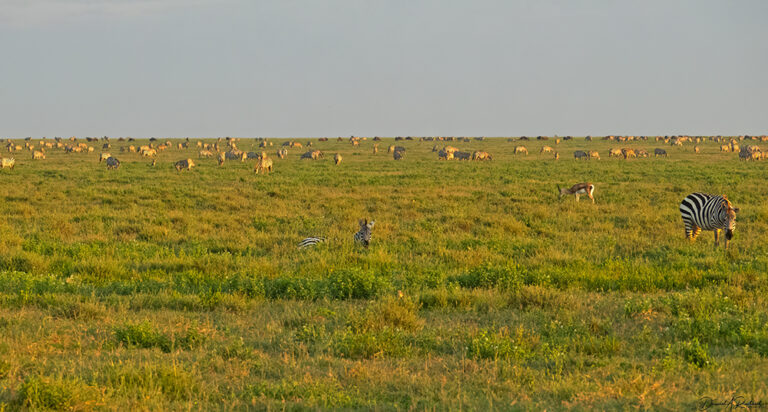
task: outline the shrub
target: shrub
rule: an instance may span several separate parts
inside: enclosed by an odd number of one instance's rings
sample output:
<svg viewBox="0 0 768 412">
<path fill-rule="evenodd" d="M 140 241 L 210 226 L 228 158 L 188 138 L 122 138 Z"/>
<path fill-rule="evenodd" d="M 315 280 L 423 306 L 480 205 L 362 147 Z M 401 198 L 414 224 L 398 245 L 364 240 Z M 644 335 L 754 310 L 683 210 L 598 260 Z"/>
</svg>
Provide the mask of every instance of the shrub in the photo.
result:
<svg viewBox="0 0 768 412">
<path fill-rule="evenodd" d="M 171 339 L 155 329 L 151 323 L 145 320 L 139 323 L 128 324 L 123 327 L 115 328 L 114 333 L 117 341 L 126 345 L 143 348 L 148 348 L 157 347 L 166 352 L 170 352 L 172 346 Z"/>
<path fill-rule="evenodd" d="M 346 269 L 333 272 L 330 275 L 327 286 L 327 296 L 333 299 L 369 299 L 382 294 L 386 291 L 389 285 L 385 280 L 376 276 L 372 271 L 365 271 L 358 269 Z"/>
<path fill-rule="evenodd" d="M 44 377 L 32 376 L 25 379 L 20 388 L 15 402 L 25 408 L 34 409 L 48 409 L 59 410 L 74 409 L 78 403 L 96 398 L 96 394 L 94 390 L 78 381 L 59 378 L 53 379 Z"/>
<path fill-rule="evenodd" d="M 710 363 L 707 346 L 699 343 L 698 339 L 694 338 L 693 340 L 681 342 L 680 345 L 683 358 L 689 363 L 700 368 L 703 367 L 708 366 Z"/>
</svg>

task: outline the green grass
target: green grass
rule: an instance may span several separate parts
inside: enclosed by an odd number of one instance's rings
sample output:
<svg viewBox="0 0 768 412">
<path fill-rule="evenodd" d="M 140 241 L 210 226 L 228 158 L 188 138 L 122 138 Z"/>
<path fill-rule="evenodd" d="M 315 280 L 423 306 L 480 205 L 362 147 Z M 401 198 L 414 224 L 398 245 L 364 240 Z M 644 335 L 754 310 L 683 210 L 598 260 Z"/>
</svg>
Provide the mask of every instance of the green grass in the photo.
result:
<svg viewBox="0 0 768 412">
<path fill-rule="evenodd" d="M 119 170 L 108 172 L 95 154 L 69 154 L 49 149 L 46 160 L 32 161 L 30 152 L 14 153 L 17 168 L 0 173 L 0 409 L 85 409 L 441 409 L 501 410 L 628 409 L 676 410 L 695 407 L 698 398 L 729 399 L 733 394 L 768 401 L 768 213 L 765 162 L 740 162 L 736 153 L 720 153 L 717 142 L 701 142 L 702 153 L 654 142 L 525 142 L 531 155 L 513 155 L 515 143 L 502 139 L 437 144 L 492 153 L 493 162 L 438 161 L 432 142 L 403 141 L 407 155 L 397 163 L 385 152 L 392 139 L 385 139 L 374 157 L 370 139 L 356 148 L 345 141 L 313 142 L 327 157 L 320 161 L 299 160 L 302 150 L 292 148 L 284 161 L 273 155 L 283 139 L 267 150 L 276 166 L 271 175 L 254 175 L 252 162 L 229 161 L 219 168 L 213 159 L 197 159 L 196 149 L 161 151 L 155 168 L 137 154 L 121 153 L 114 138 L 111 152 L 123 162 Z M 694 190 L 726 194 L 740 211 L 730 250 L 714 249 L 712 232 L 705 232 L 695 243 L 686 242 L 677 205 Z M 607 157 L 608 147 L 666 148 L 670 158 L 620 160 Z M 556 188 L 584 181 L 594 182 L 596 203 L 557 197 Z M 359 217 L 377 220 L 368 250 L 352 244 Z M 306 236 L 325 236 L 329 242 L 300 251 L 296 244 Z M 573 150 L 599 150 L 603 160 L 576 161 Z M 172 163 L 190 157 L 199 165 L 191 171 L 177 172 Z M 556 147 L 562 159 L 537 154 L 544 144 Z M 243 139 L 240 149 L 259 151 L 252 140 Z M 345 160 L 337 167 L 331 158 L 337 151 Z"/>
</svg>

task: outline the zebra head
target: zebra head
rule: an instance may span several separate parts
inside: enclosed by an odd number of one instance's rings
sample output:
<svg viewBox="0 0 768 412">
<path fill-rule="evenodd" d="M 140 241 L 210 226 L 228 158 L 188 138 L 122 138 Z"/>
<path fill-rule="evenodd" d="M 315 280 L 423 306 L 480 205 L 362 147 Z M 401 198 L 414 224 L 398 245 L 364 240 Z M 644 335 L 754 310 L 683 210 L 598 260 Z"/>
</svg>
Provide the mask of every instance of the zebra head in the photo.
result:
<svg viewBox="0 0 768 412">
<path fill-rule="evenodd" d="M 726 217 L 727 226 L 725 234 L 726 240 L 731 240 L 733 236 L 733 232 L 735 229 L 735 224 L 736 214 L 739 210 L 738 208 L 734 208 L 731 203 L 724 195 L 722 205 L 725 211 Z"/>
<path fill-rule="evenodd" d="M 363 246 L 368 247 L 371 239 L 372 233 L 372 228 L 374 227 L 375 221 L 370 221 L 370 222 L 366 219 L 359 219 L 359 225 L 360 229 L 354 236 L 355 241 Z"/>
</svg>

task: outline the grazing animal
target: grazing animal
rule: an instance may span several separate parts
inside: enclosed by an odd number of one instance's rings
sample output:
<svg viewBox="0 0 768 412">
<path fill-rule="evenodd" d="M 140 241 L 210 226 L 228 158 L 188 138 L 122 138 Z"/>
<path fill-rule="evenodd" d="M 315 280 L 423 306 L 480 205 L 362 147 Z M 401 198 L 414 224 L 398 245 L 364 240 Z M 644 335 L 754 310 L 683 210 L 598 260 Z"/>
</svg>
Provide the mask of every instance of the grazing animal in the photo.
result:
<svg viewBox="0 0 768 412">
<path fill-rule="evenodd" d="M 393 154 L 393 159 L 396 160 L 401 160 L 404 156 L 405 151 L 396 150 Z"/>
<path fill-rule="evenodd" d="M 111 157 L 112 157 L 111 154 L 107 153 L 101 153 L 99 159 L 100 164 L 102 161 L 106 160 Z"/>
<path fill-rule="evenodd" d="M 355 243 L 359 244 L 367 248 L 369 246 L 375 221 L 370 221 L 370 222 L 366 219 L 359 219 L 359 225 L 360 229 L 354 235 L 354 239 Z"/>
<path fill-rule="evenodd" d="M 492 160 L 492 156 L 488 153 L 483 151 L 474 151 L 472 155 L 472 160 L 481 161 L 488 160 Z"/>
<path fill-rule="evenodd" d="M 700 153 L 700 149 L 699 146 L 694 146 L 694 152 L 696 153 Z"/>
<path fill-rule="evenodd" d="M 281 159 L 285 159 L 285 158 L 287 155 L 287 149 L 279 149 L 277 152 L 277 156 Z"/>
<path fill-rule="evenodd" d="M 730 145 L 721 145 L 720 147 L 720 151 L 723 152 L 730 152 L 731 150 Z"/>
<path fill-rule="evenodd" d="M 458 151 L 452 154 L 456 160 L 470 160 L 471 156 L 471 153 L 468 152 Z"/>
<path fill-rule="evenodd" d="M 553 148 L 552 148 L 549 146 L 543 146 L 540 151 L 540 154 L 553 152 Z"/>
<path fill-rule="evenodd" d="M 218 161 L 218 165 L 221 166 L 223 165 L 226 159 L 226 155 L 224 152 L 220 152 L 217 159 Z"/>
<path fill-rule="evenodd" d="M 451 146 L 447 146 L 443 148 L 443 152 L 444 151 L 447 153 L 454 153 L 458 151 L 460 151 L 456 148 Z"/>
<path fill-rule="evenodd" d="M 725 230 L 725 248 L 727 249 L 735 228 L 735 222 L 736 214 L 740 209 L 734 208 L 725 195 L 713 195 L 702 193 L 693 193 L 684 198 L 679 207 L 684 225 L 686 238 L 692 241 L 697 237 L 702 230 L 714 230 L 715 248 L 719 243 L 719 230 Z"/>
<path fill-rule="evenodd" d="M 321 151 L 317 150 L 313 150 L 315 151 L 309 151 L 303 154 L 302 153 L 301 159 L 307 159 L 316 160 L 322 157 L 324 157 L 324 155 Z"/>
<path fill-rule="evenodd" d="M 213 153 L 211 151 L 207 150 L 200 150 L 199 153 L 199 158 L 209 158 L 213 157 Z"/>
<path fill-rule="evenodd" d="M 32 159 L 35 160 L 45 159 L 46 157 L 44 153 L 40 151 L 34 151 L 33 154 Z"/>
<path fill-rule="evenodd" d="M 449 152 L 444 149 L 441 149 L 438 153 L 438 159 L 441 160 L 450 160 L 454 159 L 454 152 Z"/>
<path fill-rule="evenodd" d="M 635 158 L 637 157 L 635 151 L 632 149 L 628 149 L 624 148 L 622 149 L 622 153 L 623 155 L 625 160 L 631 158 Z"/>
<path fill-rule="evenodd" d="M 260 157 L 258 161 L 254 167 L 254 172 L 258 174 L 259 173 L 265 174 L 273 171 L 273 161 L 266 156 L 266 153 L 262 152 Z"/>
<path fill-rule="evenodd" d="M 654 153 L 655 157 L 662 156 L 667 157 L 667 153 L 666 150 L 658 148 L 656 148 L 655 150 L 654 148 Z"/>
<path fill-rule="evenodd" d="M 637 157 L 645 158 L 649 157 L 649 154 L 647 150 L 641 149 L 639 149 L 636 151 Z"/>
<path fill-rule="evenodd" d="M 575 151 L 574 152 L 574 158 L 578 159 L 582 159 L 587 160 L 588 158 L 588 156 L 586 152 L 579 150 Z"/>
<path fill-rule="evenodd" d="M 299 243 L 298 248 L 301 249 L 313 246 L 322 243 L 326 242 L 326 238 L 322 237 L 309 237 L 304 239 Z"/>
<path fill-rule="evenodd" d="M 334 161 L 335 165 L 339 165 L 341 162 L 343 158 L 342 157 L 339 153 L 336 153 L 334 156 Z"/>
<path fill-rule="evenodd" d="M 174 165 L 177 171 L 180 171 L 184 169 L 189 170 L 191 170 L 195 165 L 192 159 L 185 159 L 177 162 Z"/>
<path fill-rule="evenodd" d="M 600 160 L 600 156 L 598 152 L 596 151 L 589 151 L 588 154 L 588 158 L 590 159 L 594 158 L 598 160 Z"/>
<path fill-rule="evenodd" d="M 557 160 L 555 161 L 559 160 L 560 157 L 558 152 L 555 152 L 554 155 L 554 160 Z"/>
<path fill-rule="evenodd" d="M 1 159 L 0 160 L 0 169 L 8 168 L 13 169 L 14 169 L 15 163 L 15 159 L 13 158 L 3 158 Z"/>
<path fill-rule="evenodd" d="M 120 161 L 116 158 L 109 156 L 106 160 L 106 166 L 108 170 L 114 169 L 118 169 L 120 165 Z"/>
<path fill-rule="evenodd" d="M 523 154 L 528 155 L 528 150 L 523 146 L 516 146 L 514 150 L 514 154 L 523 153 Z"/>
<path fill-rule="evenodd" d="M 378 148 L 379 144 L 377 143 L 373 145 L 373 153 L 374 155 L 378 153 Z"/>
<path fill-rule="evenodd" d="M 576 184 L 569 188 L 560 188 L 558 185 L 559 196 L 561 197 L 565 195 L 574 195 L 578 203 L 580 195 L 587 194 L 594 204 L 595 201 L 593 195 L 594 189 L 594 185 L 588 182 Z"/>
</svg>

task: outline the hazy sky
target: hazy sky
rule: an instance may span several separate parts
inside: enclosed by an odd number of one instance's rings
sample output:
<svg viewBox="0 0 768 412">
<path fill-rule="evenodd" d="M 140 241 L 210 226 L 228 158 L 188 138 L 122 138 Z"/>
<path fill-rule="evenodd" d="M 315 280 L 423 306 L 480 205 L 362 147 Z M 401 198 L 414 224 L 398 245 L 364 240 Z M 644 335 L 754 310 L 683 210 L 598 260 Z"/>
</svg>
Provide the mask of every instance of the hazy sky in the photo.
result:
<svg viewBox="0 0 768 412">
<path fill-rule="evenodd" d="M 309 0 L 0 0 L 0 136 L 223 136 L 474 135 L 733 134 L 768 134 L 768 0 L 530 1 Z"/>
</svg>

